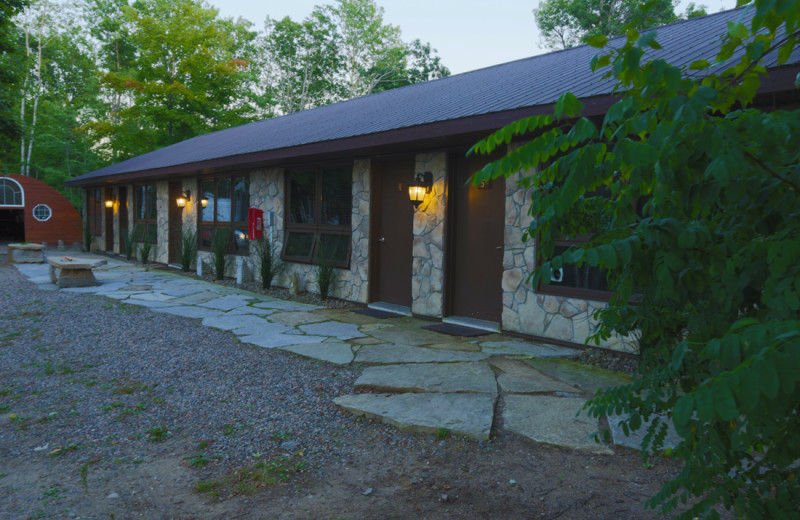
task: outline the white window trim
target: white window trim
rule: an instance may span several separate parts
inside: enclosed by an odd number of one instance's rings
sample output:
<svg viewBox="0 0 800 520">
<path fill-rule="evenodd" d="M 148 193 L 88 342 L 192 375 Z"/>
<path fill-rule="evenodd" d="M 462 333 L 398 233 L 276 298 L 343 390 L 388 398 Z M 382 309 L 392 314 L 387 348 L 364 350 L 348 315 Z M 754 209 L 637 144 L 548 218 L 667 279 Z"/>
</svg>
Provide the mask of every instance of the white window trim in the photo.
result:
<svg viewBox="0 0 800 520">
<path fill-rule="evenodd" d="M 40 222 L 45 222 L 52 218 L 53 214 L 52 209 L 46 204 L 37 204 L 32 210 L 32 214 L 34 218 L 35 219 Z M 48 214 L 47 218 L 43 219 L 39 218 L 36 214 L 36 209 L 42 207 L 47 208 L 48 212 Z"/>
<path fill-rule="evenodd" d="M 25 204 L 25 192 L 23 188 L 20 183 L 13 179 L 9 177 L 0 177 L 0 180 L 6 180 L 10 181 L 14 183 L 19 187 L 21 195 L 21 205 L 14 205 L 0 204 L 0 208 L 24 208 Z"/>
</svg>

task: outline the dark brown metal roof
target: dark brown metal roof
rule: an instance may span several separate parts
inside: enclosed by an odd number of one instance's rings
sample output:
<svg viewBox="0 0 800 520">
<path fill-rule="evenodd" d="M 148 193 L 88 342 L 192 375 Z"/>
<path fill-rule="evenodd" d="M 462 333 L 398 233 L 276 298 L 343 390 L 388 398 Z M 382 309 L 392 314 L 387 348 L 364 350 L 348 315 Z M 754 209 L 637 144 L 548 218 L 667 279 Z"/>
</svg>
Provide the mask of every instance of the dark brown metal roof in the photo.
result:
<svg viewBox="0 0 800 520">
<path fill-rule="evenodd" d="M 601 73 L 591 74 L 589 63 L 598 50 L 588 46 L 580 46 L 367 96 L 195 137 L 69 180 L 65 184 L 74 186 L 203 172 L 338 155 L 366 155 L 380 149 L 402 150 L 434 139 L 443 144 L 474 142 L 477 133 L 490 131 L 526 115 L 546 112 L 563 92 L 570 91 L 583 100 L 587 106 L 586 115 L 601 115 L 613 101 L 613 79 L 603 79 Z M 704 59 L 713 62 L 729 20 L 748 23 L 754 8 L 744 7 L 656 28 L 661 50 L 648 50 L 647 59 L 662 58 L 675 65 L 687 66 L 695 60 Z M 795 76 L 775 74 L 764 86 L 776 90 L 791 88 Z M 800 52 L 795 51 L 789 62 L 793 70 L 800 62 Z M 776 56 L 765 59 L 768 69 L 776 66 Z M 624 38 L 613 39 L 611 45 L 624 43 Z"/>
</svg>

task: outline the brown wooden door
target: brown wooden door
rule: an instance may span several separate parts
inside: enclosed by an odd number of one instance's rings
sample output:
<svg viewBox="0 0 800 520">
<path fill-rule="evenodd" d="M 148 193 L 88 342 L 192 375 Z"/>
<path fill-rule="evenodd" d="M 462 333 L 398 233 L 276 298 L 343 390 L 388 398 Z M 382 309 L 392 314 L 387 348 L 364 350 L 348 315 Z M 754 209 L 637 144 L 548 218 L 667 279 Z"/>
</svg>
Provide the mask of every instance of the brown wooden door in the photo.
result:
<svg viewBox="0 0 800 520">
<path fill-rule="evenodd" d="M 468 178 L 490 160 L 482 157 L 466 157 L 462 154 L 454 154 L 450 157 L 449 208 L 448 214 L 449 222 L 448 275 L 447 306 L 450 315 L 459 316 L 500 323 L 502 313 L 502 280 L 504 236 L 505 190 L 504 179 L 497 179 L 485 188 L 475 187 Z"/>
<path fill-rule="evenodd" d="M 414 177 L 414 158 L 409 156 L 375 163 L 374 173 L 372 177 L 376 203 L 373 210 L 377 218 L 373 230 L 373 287 L 371 300 L 411 307 L 413 220 L 413 207 L 409 201 L 407 186 Z"/>
<path fill-rule="evenodd" d="M 120 187 L 118 190 L 118 214 L 119 222 L 118 226 L 119 232 L 120 254 L 127 254 L 125 243 L 125 238 L 128 232 L 128 212 L 127 191 L 125 187 Z"/>
<path fill-rule="evenodd" d="M 183 209 L 177 206 L 177 198 L 182 194 L 182 183 L 178 181 L 169 181 L 168 220 L 168 263 L 179 263 L 182 233 L 182 213 Z"/>
</svg>

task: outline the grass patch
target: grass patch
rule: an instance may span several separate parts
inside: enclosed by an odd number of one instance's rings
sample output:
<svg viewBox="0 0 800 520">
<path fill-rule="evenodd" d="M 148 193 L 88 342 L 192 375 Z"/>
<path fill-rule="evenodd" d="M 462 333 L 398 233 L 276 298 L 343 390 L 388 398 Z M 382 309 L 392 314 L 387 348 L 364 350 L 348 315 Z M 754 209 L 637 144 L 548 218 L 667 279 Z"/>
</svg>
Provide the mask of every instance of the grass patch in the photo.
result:
<svg viewBox="0 0 800 520">
<path fill-rule="evenodd" d="M 67 453 L 76 451 L 85 446 L 75 444 L 71 444 L 65 447 L 58 447 L 52 450 L 48 456 L 55 457 L 67 454 Z"/>
<path fill-rule="evenodd" d="M 147 389 L 147 385 L 140 383 L 134 383 L 127 385 L 122 385 L 115 388 L 112 392 L 112 394 L 117 395 L 130 395 Z"/>
<path fill-rule="evenodd" d="M 189 456 L 190 461 L 190 465 L 196 467 L 204 467 L 209 462 L 204 453 L 197 453 L 190 457 Z"/>
<path fill-rule="evenodd" d="M 216 480 L 212 480 L 208 481 L 198 481 L 195 485 L 195 491 L 202 494 L 206 494 L 212 496 L 218 496 L 221 490 L 224 486 L 223 482 Z"/>
<path fill-rule="evenodd" d="M 270 461 L 260 462 L 229 474 L 221 480 L 200 481 L 195 484 L 195 492 L 216 496 L 224 492 L 228 494 L 254 494 L 272 485 L 289 481 L 292 476 L 306 471 L 307 467 L 305 462 L 301 460 L 299 455 L 293 456 L 282 456 Z"/>
<path fill-rule="evenodd" d="M 87 482 L 89 471 L 89 462 L 86 462 L 80 467 L 79 472 L 80 480 L 85 489 L 88 489 L 88 482 Z"/>
<path fill-rule="evenodd" d="M 148 436 L 148 440 L 151 442 L 162 442 L 166 440 L 168 436 L 169 432 L 167 428 L 163 426 L 156 427 L 146 430 L 145 432 Z"/>
</svg>

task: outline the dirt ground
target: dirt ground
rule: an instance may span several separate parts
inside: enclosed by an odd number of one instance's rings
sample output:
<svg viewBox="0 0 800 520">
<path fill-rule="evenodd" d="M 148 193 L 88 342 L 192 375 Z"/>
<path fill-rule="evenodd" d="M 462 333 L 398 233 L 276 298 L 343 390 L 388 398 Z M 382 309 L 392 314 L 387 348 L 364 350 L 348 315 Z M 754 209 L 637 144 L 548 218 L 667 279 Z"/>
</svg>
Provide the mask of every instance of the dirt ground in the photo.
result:
<svg viewBox="0 0 800 520">
<path fill-rule="evenodd" d="M 663 462 L 647 470 L 637 454 L 620 449 L 614 456 L 601 456 L 538 445 L 507 434 L 485 443 L 455 439 L 436 440 L 429 435 L 416 435 L 412 445 L 404 445 L 403 438 L 376 425 L 348 438 L 359 448 L 351 460 L 286 474 L 287 481 L 268 484 L 246 479 L 233 479 L 211 495 L 196 491 L 197 483 L 228 479 L 235 469 L 211 463 L 202 468 L 192 467 L 188 457 L 197 448 L 175 439 L 139 449 L 140 464 L 134 458 L 127 462 L 105 459 L 102 448 L 90 454 L 70 453 L 21 464 L 1 456 L 0 497 L 7 501 L 18 491 L 38 496 L 26 511 L 10 514 L 4 518 L 99 518 L 110 519 L 145 518 L 295 518 L 299 519 L 458 518 L 619 519 L 651 518 L 656 516 L 643 509 L 643 503 L 660 485 L 676 468 Z M 89 462 L 84 484 L 81 473 L 87 458 Z"/>
</svg>

